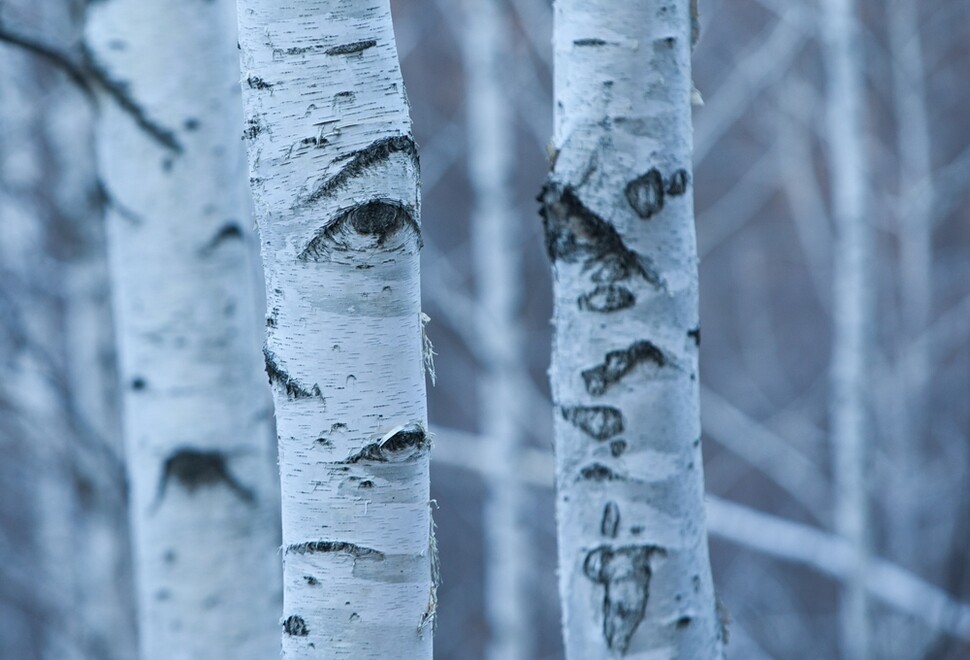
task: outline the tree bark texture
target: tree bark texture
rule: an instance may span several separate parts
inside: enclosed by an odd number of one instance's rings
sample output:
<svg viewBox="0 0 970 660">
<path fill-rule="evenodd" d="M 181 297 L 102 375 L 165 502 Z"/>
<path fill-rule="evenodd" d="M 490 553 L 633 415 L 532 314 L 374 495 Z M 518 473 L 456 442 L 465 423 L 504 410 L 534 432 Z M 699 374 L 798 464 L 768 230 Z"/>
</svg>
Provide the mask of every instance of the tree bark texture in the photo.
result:
<svg viewBox="0 0 970 660">
<path fill-rule="evenodd" d="M 285 658 L 431 658 L 436 562 L 429 497 L 429 456 L 423 364 L 418 255 L 420 246 L 418 161 L 396 49 L 388 0 L 239 0 L 240 42 L 251 182 L 262 245 L 267 295 L 266 368 L 274 389 L 282 487 L 284 585 L 283 650 Z"/>
<path fill-rule="evenodd" d="M 86 51 L 88 64 L 100 80 L 99 164 L 108 207 L 108 227 L 120 356 L 138 593 L 141 658 L 151 659 L 270 658 L 279 652 L 278 492 L 259 355 L 257 288 L 246 242 L 251 235 L 240 102 L 234 5 L 231 0 L 144 2 L 137 0 L 106 0 L 89 4 Z"/>
<path fill-rule="evenodd" d="M 840 616 L 843 657 L 864 660 L 870 657 L 869 621 L 866 591 L 866 574 L 869 557 L 870 530 L 866 470 L 869 427 L 867 393 L 870 387 L 867 373 L 872 332 L 872 299 L 869 259 L 871 237 L 868 226 L 867 171 L 863 127 L 864 93 L 862 39 L 858 32 L 855 2 L 851 0 L 826 0 L 823 6 L 823 49 L 828 78 L 826 101 L 827 136 L 832 194 L 832 213 L 836 231 L 836 243 L 833 258 L 833 344 L 831 362 L 831 436 L 834 461 L 836 530 L 853 547 L 853 572 L 844 589 Z"/>
<path fill-rule="evenodd" d="M 692 198 L 691 149 L 691 3 L 687 0 L 638 2 L 557 0 L 554 10 L 555 108 L 552 171 L 541 197 L 547 246 L 554 273 L 555 334 L 551 378 L 556 409 L 556 456 L 560 586 L 566 654 L 573 660 L 610 657 L 707 659 L 722 657 L 723 631 L 716 609 L 705 532 L 698 392 L 698 281 Z"/>
<path fill-rule="evenodd" d="M 464 32 L 462 43 L 466 80 L 466 108 L 468 127 L 468 168 L 474 199 L 471 222 L 473 258 L 478 292 L 478 338 L 485 373 L 479 384 L 481 431 L 486 443 L 484 461 L 503 468 L 487 476 L 489 492 L 484 512 L 486 546 L 486 611 L 490 630 L 486 656 L 491 660 L 531 660 L 535 655 L 535 623 L 531 603 L 531 575 L 535 567 L 528 526 L 525 521 L 526 490 L 514 474 L 522 444 L 521 427 L 525 399 L 519 384 L 527 377 L 518 322 L 522 276 L 520 259 L 522 238 L 512 197 L 514 120 L 503 83 L 510 27 L 504 20 L 503 3 L 498 0 L 469 0 L 464 3 Z"/>
</svg>

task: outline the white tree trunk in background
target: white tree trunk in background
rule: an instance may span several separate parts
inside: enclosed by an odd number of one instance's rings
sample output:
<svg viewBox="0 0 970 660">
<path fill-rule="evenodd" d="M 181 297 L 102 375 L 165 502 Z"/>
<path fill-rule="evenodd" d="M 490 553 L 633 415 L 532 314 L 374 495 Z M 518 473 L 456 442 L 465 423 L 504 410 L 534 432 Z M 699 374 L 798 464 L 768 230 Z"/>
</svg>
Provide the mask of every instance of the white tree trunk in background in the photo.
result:
<svg viewBox="0 0 970 660">
<path fill-rule="evenodd" d="M 388 0 L 239 0 L 240 42 L 252 189 L 262 242 L 267 294 L 266 367 L 274 387 L 282 485 L 284 583 L 283 653 L 285 658 L 431 658 L 435 601 L 435 554 L 429 496 L 430 439 L 427 435 L 418 260 L 420 237 L 417 155 L 397 55 Z"/>
<path fill-rule="evenodd" d="M 866 185 L 868 177 L 863 126 L 864 86 L 861 69 L 863 54 L 853 0 L 826 0 L 823 6 L 822 39 L 828 82 L 826 97 L 828 155 L 833 199 L 832 210 L 836 233 L 833 267 L 833 335 L 830 412 L 835 484 L 835 523 L 837 531 L 853 548 L 853 572 L 844 589 L 840 614 L 842 657 L 865 660 L 870 656 L 869 626 L 866 590 L 866 573 L 869 560 L 869 520 L 866 475 L 868 432 L 867 392 L 869 388 L 867 369 L 871 335 L 872 299 L 869 272 L 869 235 Z"/>
<path fill-rule="evenodd" d="M 257 297 L 246 241 L 250 230 L 238 75 L 234 5 L 231 0 L 146 2 L 138 0 L 106 0 L 89 5 L 87 40 L 89 63 L 104 80 L 98 136 L 100 170 L 109 200 L 108 223 L 120 354 L 138 593 L 141 658 L 168 660 L 222 658 L 265 660 L 278 654 L 279 593 L 277 491 L 272 444 L 267 439 L 258 333 L 253 321 Z"/>
<path fill-rule="evenodd" d="M 567 658 L 575 660 L 610 657 L 708 659 L 722 656 L 723 632 L 716 609 L 705 532 L 698 396 L 698 287 L 691 178 L 691 2 L 557 0 L 555 7 L 555 111 L 552 172 L 542 195 L 547 247 L 554 265 L 555 335 L 551 376 L 556 406 L 556 457 L 560 587 Z"/>
<path fill-rule="evenodd" d="M 466 107 L 468 126 L 468 170 L 475 199 L 471 222 L 473 255 L 478 291 L 478 339 L 485 373 L 478 385 L 481 433 L 487 440 L 483 459 L 492 465 L 506 467 L 488 475 L 489 494 L 484 513 L 486 548 L 485 604 L 489 626 L 489 640 L 485 656 L 492 660 L 533 660 L 535 652 L 531 573 L 534 567 L 525 510 L 526 490 L 514 474 L 522 439 L 519 429 L 526 399 L 517 386 L 525 371 L 518 322 L 522 276 L 520 261 L 522 237 L 512 198 L 514 122 L 502 77 L 507 73 L 508 33 L 512 27 L 505 22 L 501 0 L 465 0 L 462 44 L 466 78 Z"/>
</svg>

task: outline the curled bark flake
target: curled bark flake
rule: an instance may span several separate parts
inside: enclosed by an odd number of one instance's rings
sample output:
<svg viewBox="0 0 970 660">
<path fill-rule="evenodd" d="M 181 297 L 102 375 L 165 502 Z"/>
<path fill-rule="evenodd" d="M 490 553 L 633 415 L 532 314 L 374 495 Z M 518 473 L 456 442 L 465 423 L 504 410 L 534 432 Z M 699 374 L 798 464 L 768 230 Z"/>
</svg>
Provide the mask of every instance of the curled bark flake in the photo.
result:
<svg viewBox="0 0 970 660">
<path fill-rule="evenodd" d="M 385 162 L 394 154 L 403 154 L 409 158 L 417 169 L 418 159 L 417 148 L 413 140 L 409 136 L 401 135 L 379 139 L 364 148 L 345 157 L 350 160 L 337 174 L 318 185 L 313 191 L 302 203 L 311 204 L 333 194 L 337 189 L 375 165 Z"/>
<path fill-rule="evenodd" d="M 283 625 L 284 632 L 288 635 L 302 637 L 308 636 L 309 630 L 303 618 L 297 615 L 291 615 L 284 620 Z"/>
<path fill-rule="evenodd" d="M 623 416 L 619 409 L 607 406 L 575 406 L 571 407 L 562 407 L 563 418 L 596 440 L 604 441 L 623 432 L 624 428 Z"/>
<path fill-rule="evenodd" d="M 411 424 L 400 428 L 389 433 L 379 442 L 368 444 L 358 452 L 348 457 L 344 462 L 351 464 L 366 461 L 384 463 L 393 462 L 398 463 L 408 461 L 418 457 L 430 447 L 430 439 L 420 424 Z"/>
<path fill-rule="evenodd" d="M 330 222 L 318 231 L 298 256 L 301 261 L 329 261 L 337 253 L 343 253 L 379 251 L 386 252 L 417 250 L 421 245 L 420 229 L 414 217 L 412 208 L 391 200 L 373 200 L 342 211 Z"/>
<path fill-rule="evenodd" d="M 652 168 L 647 173 L 628 183 L 625 190 L 626 198 L 630 205 L 642 219 L 648 219 L 660 212 L 664 205 L 664 187 L 662 175 L 656 168 Z"/>
<path fill-rule="evenodd" d="M 633 277 L 640 277 L 655 286 L 661 286 L 661 278 L 649 260 L 627 247 L 616 229 L 585 206 L 570 187 L 560 188 L 554 184 L 547 182 L 539 198 L 542 205 L 540 212 L 543 222 L 547 252 L 552 262 L 581 263 L 585 270 L 591 271 L 591 279 L 598 284 L 608 285 Z"/>
<path fill-rule="evenodd" d="M 584 573 L 592 582 L 604 586 L 603 611 L 603 634 L 609 649 L 624 655 L 637 628 L 644 617 L 648 600 L 651 575 L 650 559 L 653 555 L 665 553 L 662 549 L 647 545 L 631 545 L 618 548 L 601 546 L 589 552 L 584 561 Z"/>
<path fill-rule="evenodd" d="M 635 305 L 636 299 L 633 293 L 628 289 L 621 286 L 609 285 L 605 286 L 598 286 L 592 291 L 582 294 L 577 301 L 580 310 L 604 313 L 609 313 L 629 308 Z"/>
<path fill-rule="evenodd" d="M 251 504 L 255 501 L 255 495 L 251 490 L 243 486 L 232 474 L 228 468 L 226 456 L 222 452 L 200 450 L 188 448 L 181 448 L 172 453 L 164 462 L 156 499 L 158 505 L 164 497 L 169 482 L 174 482 L 191 494 L 204 487 L 213 487 L 221 484 L 226 486 L 230 491 L 246 503 Z"/>
<path fill-rule="evenodd" d="M 384 554 L 377 550 L 346 542 L 324 541 L 314 541 L 291 545 L 286 548 L 286 554 L 298 554 L 303 555 L 321 553 L 332 553 L 347 554 L 357 559 L 365 557 L 380 559 L 384 559 Z"/>
<path fill-rule="evenodd" d="M 359 53 L 376 46 L 377 44 L 376 40 L 364 40 L 356 42 L 337 46 L 330 48 L 325 51 L 325 55 L 346 55 Z"/>
<path fill-rule="evenodd" d="M 299 383 L 282 368 L 273 352 L 264 346 L 265 369 L 271 385 L 277 385 L 283 388 L 288 397 L 294 399 L 323 398 L 319 386 L 315 384 L 309 388 Z"/>
<path fill-rule="evenodd" d="M 652 362 L 661 368 L 667 364 L 667 360 L 662 351 L 649 341 L 637 341 L 627 349 L 612 351 L 607 353 L 604 363 L 595 367 L 583 371 L 582 375 L 587 392 L 594 396 L 598 396 L 604 394 L 610 386 L 618 382 L 638 365 L 644 362 Z"/>
</svg>

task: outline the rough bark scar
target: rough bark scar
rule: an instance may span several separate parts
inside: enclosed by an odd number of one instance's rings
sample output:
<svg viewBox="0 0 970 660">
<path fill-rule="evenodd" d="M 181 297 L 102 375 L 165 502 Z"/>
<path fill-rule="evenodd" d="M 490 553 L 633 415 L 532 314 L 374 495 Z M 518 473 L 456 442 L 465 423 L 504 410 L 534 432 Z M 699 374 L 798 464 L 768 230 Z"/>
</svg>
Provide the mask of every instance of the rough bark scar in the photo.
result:
<svg viewBox="0 0 970 660">
<path fill-rule="evenodd" d="M 269 89 L 273 87 L 273 85 L 265 81 L 261 78 L 257 76 L 249 76 L 246 80 L 247 85 L 251 88 L 260 90 Z"/>
<path fill-rule="evenodd" d="M 339 188 L 362 173 L 367 169 L 386 161 L 394 154 L 400 153 L 410 157 L 416 169 L 418 165 L 417 147 L 414 142 L 409 136 L 401 135 L 381 139 L 374 142 L 362 149 L 345 156 L 350 160 L 337 174 L 318 185 L 309 196 L 302 200 L 302 204 L 312 204 L 330 195 Z"/>
<path fill-rule="evenodd" d="M 310 389 L 298 382 L 281 367 L 274 353 L 264 346 L 265 369 L 271 385 L 278 385 L 283 388 L 288 397 L 294 399 L 303 399 L 316 397 L 323 398 L 319 386 L 314 384 Z"/>
<path fill-rule="evenodd" d="M 596 440 L 604 441 L 623 432 L 624 428 L 623 416 L 619 409 L 607 406 L 575 406 L 571 407 L 562 407 L 563 418 Z"/>
<path fill-rule="evenodd" d="M 582 294 L 576 302 L 581 310 L 605 313 L 618 311 L 629 308 L 635 305 L 636 299 L 633 293 L 624 287 L 613 285 L 597 286 L 593 291 Z"/>
<path fill-rule="evenodd" d="M 255 502 L 255 495 L 251 490 L 243 486 L 229 471 L 225 455 L 218 451 L 206 451 L 188 448 L 181 448 L 172 453 L 165 461 L 159 483 L 155 506 L 161 503 L 169 483 L 173 481 L 190 493 L 204 487 L 210 487 L 223 484 L 234 494 L 249 505 Z"/>
<path fill-rule="evenodd" d="M 662 280 L 649 260 L 627 247 L 616 229 L 585 206 L 570 187 L 561 188 L 549 182 L 544 187 L 539 199 L 542 204 L 540 214 L 543 220 L 547 252 L 552 262 L 581 263 L 585 272 L 589 270 L 591 280 L 598 285 L 612 285 L 624 280 L 637 276 L 660 288 Z"/>
<path fill-rule="evenodd" d="M 326 50 L 325 55 L 345 55 L 359 53 L 377 45 L 376 40 L 363 40 L 357 42 L 333 47 Z"/>
<path fill-rule="evenodd" d="M 607 481 L 622 480 L 623 477 L 605 465 L 599 463 L 595 463 L 584 467 L 580 470 L 580 478 L 589 481 L 602 482 Z"/>
<path fill-rule="evenodd" d="M 610 538 L 617 538 L 620 521 L 620 514 L 618 506 L 614 501 L 609 501 L 604 508 L 603 516 L 601 524 L 601 532 L 603 536 Z"/>
<path fill-rule="evenodd" d="M 607 42 L 601 39 L 597 38 L 585 38 L 583 39 L 578 39 L 573 41 L 573 45 L 581 47 L 592 46 L 603 46 L 607 44 Z"/>
<path fill-rule="evenodd" d="M 662 549 L 647 545 L 631 545 L 618 548 L 601 546 L 589 552 L 584 560 L 584 573 L 593 582 L 604 586 L 603 613 L 603 634 L 609 649 L 624 655 L 636 630 L 645 615 L 651 576 L 650 557 L 656 554 L 665 554 Z"/>
<path fill-rule="evenodd" d="M 243 231 L 239 224 L 234 222 L 228 222 L 218 231 L 208 243 L 199 250 L 200 256 L 206 256 L 212 253 L 224 242 L 236 239 L 243 239 Z"/>
<path fill-rule="evenodd" d="M 607 353 L 603 364 L 583 371 L 582 375 L 587 392 L 594 396 L 602 395 L 608 390 L 610 386 L 618 382 L 629 373 L 638 365 L 645 362 L 653 362 L 659 367 L 665 366 L 668 362 L 666 357 L 662 351 L 652 343 L 644 340 L 636 342 L 626 349 L 611 351 Z"/>
<path fill-rule="evenodd" d="M 651 168 L 648 172 L 628 183 L 625 189 L 625 195 L 628 202 L 640 218 L 649 219 L 660 212 L 665 206 L 665 193 L 674 196 L 682 195 L 686 192 L 690 177 L 685 169 L 677 169 L 666 183 L 660 171 L 656 168 Z"/>
<path fill-rule="evenodd" d="M 376 250 L 386 252 L 402 251 L 410 247 L 420 248 L 422 244 L 419 226 L 414 218 L 413 208 L 390 200 L 373 200 L 342 211 L 330 222 L 318 231 L 298 256 L 298 260 L 318 262 L 331 260 L 338 253 L 365 252 Z"/>
<path fill-rule="evenodd" d="M 377 559 L 384 559 L 384 554 L 377 550 L 346 542 L 324 541 L 313 541 L 290 545 L 286 549 L 286 554 L 293 553 L 303 555 L 307 554 L 324 553 L 338 553 L 350 555 L 356 559 L 364 557 L 369 557 Z"/>
<path fill-rule="evenodd" d="M 422 427 L 418 424 L 410 424 L 399 429 L 388 435 L 379 442 L 369 444 L 347 458 L 344 462 L 351 464 L 364 461 L 384 463 L 392 462 L 399 463 L 408 461 L 418 457 L 430 447 L 430 439 Z"/>
<path fill-rule="evenodd" d="M 287 635 L 303 637 L 308 636 L 309 630 L 303 618 L 297 615 L 291 615 L 284 620 L 283 625 L 283 630 Z"/>
</svg>

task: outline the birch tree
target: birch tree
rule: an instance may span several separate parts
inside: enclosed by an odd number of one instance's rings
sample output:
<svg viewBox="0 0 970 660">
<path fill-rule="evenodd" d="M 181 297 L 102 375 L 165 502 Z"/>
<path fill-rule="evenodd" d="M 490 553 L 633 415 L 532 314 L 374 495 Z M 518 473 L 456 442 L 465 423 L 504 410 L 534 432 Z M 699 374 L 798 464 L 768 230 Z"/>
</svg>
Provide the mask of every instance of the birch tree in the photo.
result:
<svg viewBox="0 0 970 660">
<path fill-rule="evenodd" d="M 283 652 L 285 658 L 431 658 L 436 562 L 429 498 L 430 439 L 427 434 L 418 253 L 420 246 L 418 164 L 387 0 L 304 0 L 283 4 L 270 0 L 239 0 L 240 43 L 252 190 L 262 245 L 267 295 L 266 368 L 274 388 L 282 491 L 284 587 Z"/>
<path fill-rule="evenodd" d="M 698 288 L 691 176 L 691 93 L 692 3 L 654 0 L 636 3 L 557 0 L 554 10 L 555 107 L 551 173 L 541 196 L 546 242 L 554 273 L 554 341 L 551 377 L 556 413 L 556 466 L 560 588 L 567 658 L 716 658 L 722 655 L 723 634 L 716 609 L 705 534 L 698 398 Z"/>
<path fill-rule="evenodd" d="M 255 279 L 245 243 L 250 225 L 239 93 L 234 8 L 231 0 L 152 2 L 109 0 L 88 5 L 87 65 L 99 82 L 100 115 L 97 142 L 103 188 L 109 201 L 108 222 L 120 355 L 135 552 L 142 659 L 267 658 L 278 653 L 277 486 L 259 358 Z"/>
</svg>

